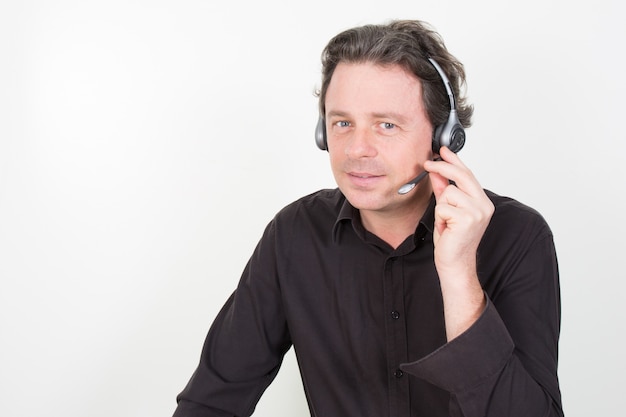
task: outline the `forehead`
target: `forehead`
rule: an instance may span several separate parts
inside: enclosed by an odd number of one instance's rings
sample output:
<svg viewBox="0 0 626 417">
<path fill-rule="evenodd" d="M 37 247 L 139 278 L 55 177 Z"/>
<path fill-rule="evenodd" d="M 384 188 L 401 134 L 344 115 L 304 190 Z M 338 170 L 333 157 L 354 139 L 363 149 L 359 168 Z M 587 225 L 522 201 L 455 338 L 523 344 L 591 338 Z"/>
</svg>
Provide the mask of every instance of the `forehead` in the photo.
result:
<svg viewBox="0 0 626 417">
<path fill-rule="evenodd" d="M 365 111 L 376 112 L 405 110 L 414 111 L 423 107 L 422 100 L 422 88 L 421 81 L 413 74 L 398 65 L 383 66 L 371 63 L 339 63 L 336 68 L 329 84 L 325 99 L 326 112 L 333 111 L 351 112 L 356 111 Z"/>
</svg>

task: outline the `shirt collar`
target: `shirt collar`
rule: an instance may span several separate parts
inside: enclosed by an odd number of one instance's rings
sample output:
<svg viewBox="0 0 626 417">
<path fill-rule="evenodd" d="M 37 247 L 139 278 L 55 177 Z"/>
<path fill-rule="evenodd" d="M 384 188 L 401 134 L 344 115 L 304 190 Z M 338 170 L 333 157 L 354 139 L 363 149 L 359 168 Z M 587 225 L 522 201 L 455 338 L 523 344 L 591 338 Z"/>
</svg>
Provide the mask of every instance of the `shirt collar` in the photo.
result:
<svg viewBox="0 0 626 417">
<path fill-rule="evenodd" d="M 351 224 L 355 232 L 364 239 L 365 231 L 361 221 L 359 210 L 353 207 L 344 196 L 344 200 L 343 202 L 332 230 L 332 235 L 334 243 L 339 243 L 340 235 L 346 224 Z M 432 234 L 434 229 L 434 216 L 435 200 L 434 195 L 432 195 L 428 205 L 420 221 L 418 227 L 423 226 L 426 230 Z M 414 236 L 418 236 L 416 232 Z"/>
<path fill-rule="evenodd" d="M 336 220 L 333 227 L 333 239 L 334 243 L 338 243 L 340 238 L 341 232 L 345 224 L 351 223 L 353 227 L 357 233 L 362 236 L 362 233 L 359 233 L 360 229 L 363 229 L 362 222 L 361 224 L 359 211 L 351 205 L 345 197 L 344 198 L 343 203 L 341 207 Z M 355 221 L 356 218 L 359 221 Z"/>
</svg>

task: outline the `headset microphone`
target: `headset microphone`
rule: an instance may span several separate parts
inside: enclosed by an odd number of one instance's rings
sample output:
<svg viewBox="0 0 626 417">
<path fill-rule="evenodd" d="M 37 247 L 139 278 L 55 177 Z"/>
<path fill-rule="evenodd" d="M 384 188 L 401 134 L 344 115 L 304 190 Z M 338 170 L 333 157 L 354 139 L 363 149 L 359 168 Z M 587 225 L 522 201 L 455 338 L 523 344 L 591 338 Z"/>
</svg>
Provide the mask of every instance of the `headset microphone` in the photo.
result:
<svg viewBox="0 0 626 417">
<path fill-rule="evenodd" d="M 434 153 L 438 154 L 442 146 L 445 146 L 455 153 L 461 150 L 465 143 L 465 131 L 458 118 L 454 94 L 449 81 L 443 70 L 435 60 L 429 57 L 428 59 L 437 71 L 444 83 L 450 102 L 450 113 L 446 122 L 436 127 L 433 134 L 432 145 L 432 149 Z M 398 193 L 404 195 L 411 191 L 423 179 L 427 176 L 428 172 L 424 171 L 410 181 L 399 188 Z M 441 158 L 437 158 L 434 160 L 441 160 Z"/>
<path fill-rule="evenodd" d="M 428 171 L 423 171 L 423 172 L 418 175 L 418 176 L 408 183 L 404 184 L 398 191 L 398 194 L 404 195 L 411 191 L 418 183 L 428 175 Z"/>
</svg>

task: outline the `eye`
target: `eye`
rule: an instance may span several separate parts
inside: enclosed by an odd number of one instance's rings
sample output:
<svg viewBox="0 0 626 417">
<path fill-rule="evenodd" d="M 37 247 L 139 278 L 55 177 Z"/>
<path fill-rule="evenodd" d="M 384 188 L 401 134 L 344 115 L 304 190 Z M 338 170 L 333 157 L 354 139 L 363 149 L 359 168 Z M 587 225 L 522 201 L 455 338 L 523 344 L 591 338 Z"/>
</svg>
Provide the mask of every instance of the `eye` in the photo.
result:
<svg viewBox="0 0 626 417">
<path fill-rule="evenodd" d="M 335 123 L 336 125 L 337 126 L 343 128 L 351 126 L 349 122 L 344 120 L 345 121 L 339 121 Z"/>
<path fill-rule="evenodd" d="M 395 128 L 397 126 L 393 123 L 385 122 L 383 122 L 379 125 L 385 130 L 390 130 Z"/>
</svg>

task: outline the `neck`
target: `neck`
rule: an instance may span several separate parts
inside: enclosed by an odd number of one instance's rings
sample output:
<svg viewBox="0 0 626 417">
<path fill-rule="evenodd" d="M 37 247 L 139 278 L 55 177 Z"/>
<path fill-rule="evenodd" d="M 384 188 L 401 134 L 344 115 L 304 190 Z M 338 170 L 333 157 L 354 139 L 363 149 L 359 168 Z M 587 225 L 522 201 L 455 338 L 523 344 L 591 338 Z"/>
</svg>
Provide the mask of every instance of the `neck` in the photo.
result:
<svg viewBox="0 0 626 417">
<path fill-rule="evenodd" d="M 430 199 L 419 199 L 416 203 L 403 210 L 384 212 L 360 210 L 362 222 L 365 229 L 379 237 L 395 249 L 399 247 L 406 238 L 415 232 L 417 226 L 428 206 Z"/>
</svg>

